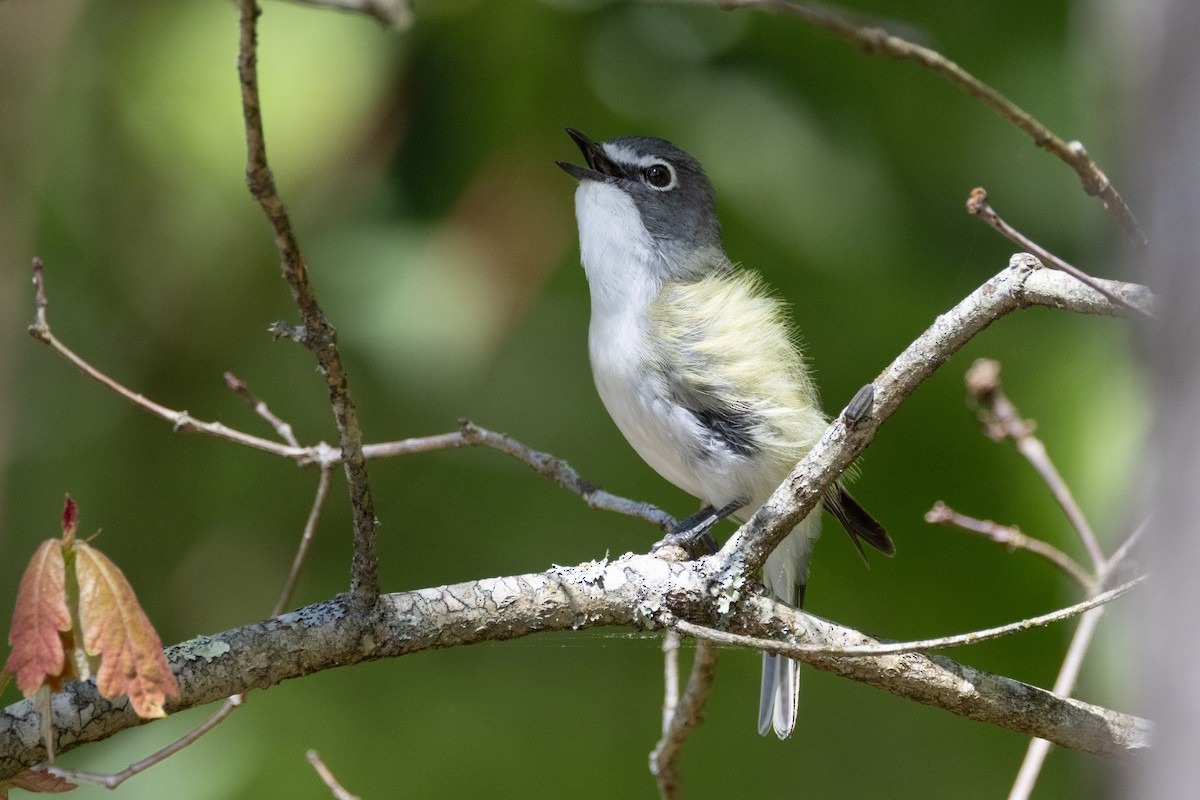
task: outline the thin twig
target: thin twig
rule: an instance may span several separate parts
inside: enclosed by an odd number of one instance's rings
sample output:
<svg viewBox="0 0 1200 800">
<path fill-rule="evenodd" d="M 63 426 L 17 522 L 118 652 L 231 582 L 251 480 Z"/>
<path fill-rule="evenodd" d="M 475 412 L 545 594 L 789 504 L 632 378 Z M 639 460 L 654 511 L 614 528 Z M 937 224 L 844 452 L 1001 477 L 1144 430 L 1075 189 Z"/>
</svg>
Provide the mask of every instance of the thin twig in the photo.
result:
<svg viewBox="0 0 1200 800">
<path fill-rule="evenodd" d="M 225 719 L 243 702 L 243 696 L 239 694 L 232 696 L 206 721 L 167 746 L 141 760 L 130 765 L 120 772 L 111 774 L 98 773 L 81 770 L 70 770 L 52 766 L 48 771 L 55 775 L 71 780 L 78 780 L 98 784 L 110 789 L 114 789 L 128 779 L 163 761 L 177 752 L 190 745 Z"/>
<path fill-rule="evenodd" d="M 925 514 L 924 519 L 928 523 L 956 527 L 966 531 L 981 534 L 1012 549 L 1025 550 L 1045 558 L 1069 576 L 1090 596 L 1098 586 L 1096 579 L 1067 554 L 1046 542 L 1027 535 L 1015 528 L 999 524 L 989 520 L 981 520 L 964 515 L 954 510 L 940 500 Z"/>
<path fill-rule="evenodd" d="M 309 283 L 307 266 L 267 161 L 257 77 L 257 20 L 261 12 L 254 0 L 240 0 L 240 38 L 238 64 L 247 147 L 247 183 L 252 197 L 259 203 L 272 227 L 284 277 L 288 283 L 303 323 L 302 343 L 314 354 L 325 378 L 336 423 L 351 502 L 354 526 L 354 550 L 351 568 L 351 593 L 361 608 L 373 606 L 379 594 L 378 561 L 376 542 L 376 519 L 362 446 L 362 436 L 337 344 L 336 331 L 326 318 Z"/>
<path fill-rule="evenodd" d="M 301 450 L 230 428 L 219 422 L 204 422 L 193 417 L 185 411 L 171 409 L 129 389 L 94 367 L 61 342 L 52 332 L 47 317 L 47 301 L 42 260 L 35 258 L 33 262 L 34 281 L 37 307 L 35 321 L 28 329 L 31 336 L 46 344 L 85 375 L 145 410 L 171 424 L 174 430 L 202 433 L 256 449 L 291 458 L 301 458 Z"/>
<path fill-rule="evenodd" d="M 365 459 L 376 459 L 473 446 L 483 446 L 509 455 L 523 462 L 540 474 L 578 495 L 590 508 L 614 512 L 644 520 L 666 531 L 674 522 L 674 518 L 652 504 L 630 500 L 604 491 L 582 477 L 565 461 L 545 452 L 534 450 L 507 435 L 488 430 L 467 420 L 460 420 L 460 429 L 453 432 L 364 445 L 362 451 Z M 344 463 L 341 453 L 324 442 L 305 447 L 286 445 L 234 429 L 222 423 L 200 421 L 186 412 L 171 409 L 127 388 L 81 358 L 54 336 L 47 319 L 47 303 L 42 261 L 34 259 L 34 282 L 37 301 L 35 321 L 29 328 L 29 332 L 86 375 L 146 411 L 170 423 L 175 430 L 204 434 L 292 460 L 301 466 L 316 465 L 323 470 Z"/>
<path fill-rule="evenodd" d="M 679 652 L 681 648 L 681 636 L 673 630 L 668 629 L 663 638 L 662 649 L 664 656 L 664 690 L 662 730 L 664 737 L 669 729 L 677 708 L 679 697 Z"/>
<path fill-rule="evenodd" d="M 359 800 L 358 796 L 351 793 L 344 788 L 324 763 L 316 750 L 310 748 L 305 755 L 307 759 L 322 780 L 331 791 L 336 800 Z"/>
<path fill-rule="evenodd" d="M 1111 577 L 1115 570 L 1127 557 L 1140 540 L 1148 526 L 1149 518 L 1142 521 L 1114 552 L 1109 558 L 1106 565 L 1106 578 Z"/>
<path fill-rule="evenodd" d="M 980 218 L 1011 241 L 1038 257 L 1044 264 L 1068 273 L 1091 288 L 1103 294 L 1110 300 L 1148 318 L 1153 318 L 1153 314 L 1136 306 L 1118 294 L 1109 290 L 1102 282 L 1060 258 L 1027 237 L 1004 220 L 988 203 L 986 190 L 977 187 L 971 191 L 966 205 L 968 212 Z"/>
<path fill-rule="evenodd" d="M 1043 443 L 1034 434 L 1035 424 L 1022 418 L 1015 406 L 1004 393 L 1000 385 L 1000 364 L 992 359 L 977 359 L 970 368 L 965 378 L 968 391 L 979 404 L 979 417 L 987 435 L 997 441 L 1010 438 L 1016 448 L 1030 463 L 1047 485 L 1079 536 L 1090 557 L 1097 575 L 1107 561 L 1095 534 L 1065 481 L 1052 462 Z"/>
<path fill-rule="evenodd" d="M 566 461 L 546 453 L 534 450 L 504 434 L 493 432 L 475 425 L 467 420 L 460 420 L 460 432 L 466 445 L 482 445 L 508 454 L 524 462 L 539 474 L 578 494 L 590 508 L 614 511 L 646 520 L 664 530 L 669 529 L 675 522 L 674 518 L 651 504 L 635 502 L 610 494 L 582 478 Z"/>
<path fill-rule="evenodd" d="M 226 371 L 224 377 L 227 386 L 242 398 L 253 411 L 269 423 L 286 443 L 295 449 L 300 447 L 291 425 L 274 414 L 263 400 L 250 391 L 246 383 L 237 377 L 232 372 Z"/>
<path fill-rule="evenodd" d="M 286 610 L 292 599 L 316 529 L 331 484 L 332 468 L 321 468 L 317 491 L 286 581 L 271 616 L 278 616 Z"/>
<path fill-rule="evenodd" d="M 650 770 L 656 780 L 660 795 L 665 800 L 682 797 L 679 775 L 679 761 L 683 747 L 691 731 L 703 721 L 703 712 L 710 694 L 715 672 L 717 647 L 708 641 L 698 640 L 691 673 L 684 693 L 677 703 L 669 720 L 664 720 L 663 735 L 650 755 Z"/>
<path fill-rule="evenodd" d="M 1140 576 L 1085 601 L 1049 613 L 1000 626 L 967 633 L 937 638 L 904 642 L 884 642 L 866 645 L 815 647 L 792 642 L 745 635 L 710 628 L 682 620 L 672 621 L 671 625 L 682 633 L 696 638 L 739 647 L 746 647 L 800 659 L 811 655 L 856 657 L 865 656 L 880 656 L 921 651 L 946 649 L 970 645 L 1041 627 L 1076 616 L 1120 597 L 1144 580 L 1146 576 Z"/>
<path fill-rule="evenodd" d="M 1096 629 L 1105 609 L 1098 606 L 1085 613 L 1076 629 L 1052 690 L 1056 694 L 1065 697 L 1071 696 L 1085 657 Z M 1009 800 L 1026 800 L 1032 792 L 1045 759 L 1049 752 L 1052 743 L 1044 739 L 1032 738 L 1009 796 Z"/>
<path fill-rule="evenodd" d="M 411 0 L 291 0 L 294 2 L 306 5 L 324 7 L 346 12 L 364 14 L 395 30 L 405 30 L 412 26 L 414 16 Z"/>
<path fill-rule="evenodd" d="M 1064 697 L 1071 696 L 1085 656 L 1104 611 L 1102 606 L 1084 613 L 1075 631 L 1053 688 L 1054 693 Z M 1031 795 L 1043 765 L 1052 745 L 1049 741 L 1036 737 L 1031 740 L 1007 800 L 1026 800 Z M 1102 586 L 1122 563 L 1145 530 L 1146 522 L 1142 522 L 1127 538 L 1099 569 L 1095 579 L 1096 587 Z M 1096 593 L 1094 588 L 1090 594 Z"/>
<path fill-rule="evenodd" d="M 1028 135 L 1036 145 L 1056 156 L 1077 173 L 1087 194 L 1098 197 L 1139 250 L 1145 250 L 1147 237 L 1131 210 L 1103 171 L 1089 157 L 1081 142 L 1063 140 L 1038 120 L 1003 95 L 936 51 L 889 34 L 884 28 L 855 25 L 826 7 L 807 6 L 782 0 L 714 0 L 722 8 L 753 8 L 784 13 L 804 20 L 832 33 L 867 54 L 884 54 L 894 58 L 916 62 L 991 108 Z"/>
</svg>

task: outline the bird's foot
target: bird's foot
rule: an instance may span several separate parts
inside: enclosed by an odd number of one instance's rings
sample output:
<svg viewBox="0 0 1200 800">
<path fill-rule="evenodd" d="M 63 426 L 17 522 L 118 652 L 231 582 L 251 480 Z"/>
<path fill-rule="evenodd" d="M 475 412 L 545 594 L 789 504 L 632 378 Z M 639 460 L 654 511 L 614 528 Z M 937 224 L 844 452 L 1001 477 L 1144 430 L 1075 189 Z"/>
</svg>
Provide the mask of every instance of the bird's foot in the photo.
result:
<svg viewBox="0 0 1200 800">
<path fill-rule="evenodd" d="M 710 506 L 679 522 L 658 542 L 653 546 L 652 552 L 664 547 L 676 546 L 682 549 L 692 559 L 717 553 L 717 545 L 710 531 L 718 520 Z"/>
<path fill-rule="evenodd" d="M 718 547 L 711 533 L 712 528 L 719 522 L 729 516 L 746 503 L 739 500 L 718 510 L 711 506 L 706 506 L 696 513 L 675 524 L 663 539 L 655 544 L 652 551 L 669 546 L 678 546 L 693 559 L 717 553 Z"/>
</svg>

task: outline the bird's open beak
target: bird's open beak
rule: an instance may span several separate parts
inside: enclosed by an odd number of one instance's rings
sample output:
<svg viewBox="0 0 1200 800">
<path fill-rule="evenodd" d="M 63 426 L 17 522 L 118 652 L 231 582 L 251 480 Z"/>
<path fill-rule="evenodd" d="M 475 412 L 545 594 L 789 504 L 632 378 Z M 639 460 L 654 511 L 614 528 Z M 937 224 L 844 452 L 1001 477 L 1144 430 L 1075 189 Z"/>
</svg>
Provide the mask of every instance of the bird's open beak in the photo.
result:
<svg viewBox="0 0 1200 800">
<path fill-rule="evenodd" d="M 556 162 L 561 168 L 573 177 L 580 180 L 606 181 L 623 177 L 620 168 L 608 158 L 602 147 L 578 130 L 567 127 L 566 131 L 579 147 L 588 166 L 584 167 L 560 161 Z"/>
</svg>

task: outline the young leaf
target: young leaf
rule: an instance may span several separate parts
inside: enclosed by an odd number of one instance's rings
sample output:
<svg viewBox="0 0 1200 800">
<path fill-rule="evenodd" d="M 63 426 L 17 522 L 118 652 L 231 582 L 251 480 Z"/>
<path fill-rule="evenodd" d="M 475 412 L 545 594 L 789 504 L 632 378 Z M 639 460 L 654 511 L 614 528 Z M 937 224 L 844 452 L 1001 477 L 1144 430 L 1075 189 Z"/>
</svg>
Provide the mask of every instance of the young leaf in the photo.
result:
<svg viewBox="0 0 1200 800">
<path fill-rule="evenodd" d="M 68 494 L 65 500 L 61 523 L 64 541 L 69 545 L 68 537 L 73 539 L 77 527 L 78 517 L 78 510 L 76 504 Z"/>
<path fill-rule="evenodd" d="M 37 550 L 27 566 L 19 586 L 9 638 L 12 649 L 4 669 L 16 675 L 18 687 L 26 697 L 32 696 L 47 681 L 56 689 L 61 687 L 60 677 L 65 669 L 65 655 L 59 633 L 71 629 L 71 619 L 65 596 L 65 567 L 60 541 L 47 539 Z"/>
<path fill-rule="evenodd" d="M 127 694 L 136 714 L 144 718 L 166 716 L 163 707 L 167 697 L 179 697 L 178 685 L 163 654 L 161 641 L 138 602 L 132 588 L 119 568 L 99 551 L 83 542 L 77 542 L 75 563 L 79 589 L 79 614 L 85 651 L 100 656 L 101 661 L 96 680 L 100 693 L 109 698 Z"/>
<path fill-rule="evenodd" d="M 6 800 L 8 788 L 17 788 L 36 793 L 61 793 L 76 788 L 76 784 L 71 783 L 65 779 L 40 769 L 29 769 L 10 777 L 5 781 L 0 781 L 0 800 Z"/>
</svg>

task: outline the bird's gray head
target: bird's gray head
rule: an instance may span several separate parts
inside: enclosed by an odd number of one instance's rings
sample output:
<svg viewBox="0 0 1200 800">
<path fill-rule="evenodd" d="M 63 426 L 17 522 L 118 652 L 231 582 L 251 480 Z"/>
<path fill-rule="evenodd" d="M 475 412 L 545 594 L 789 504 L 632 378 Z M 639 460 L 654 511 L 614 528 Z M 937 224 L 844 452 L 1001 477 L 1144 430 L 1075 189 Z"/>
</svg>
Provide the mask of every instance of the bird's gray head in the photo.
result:
<svg viewBox="0 0 1200 800">
<path fill-rule="evenodd" d="M 567 132 L 580 148 L 587 167 L 557 161 L 561 168 L 581 182 L 577 203 L 603 204 L 615 189 L 631 201 L 655 251 L 665 260 L 668 272 L 695 268 L 698 261 L 710 262 L 714 252 L 723 255 L 712 187 L 699 162 L 689 154 L 667 141 L 652 137 L 622 137 L 598 143 L 576 130 L 567 127 Z M 636 226 L 637 219 L 623 220 L 618 212 L 607 216 L 606 224 Z M 585 236 L 583 217 L 584 208 L 580 207 L 581 237 Z M 589 194 L 583 190 L 595 188 L 603 191 Z M 624 235 L 633 236 L 635 231 L 629 230 Z"/>
</svg>

